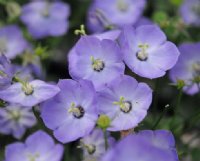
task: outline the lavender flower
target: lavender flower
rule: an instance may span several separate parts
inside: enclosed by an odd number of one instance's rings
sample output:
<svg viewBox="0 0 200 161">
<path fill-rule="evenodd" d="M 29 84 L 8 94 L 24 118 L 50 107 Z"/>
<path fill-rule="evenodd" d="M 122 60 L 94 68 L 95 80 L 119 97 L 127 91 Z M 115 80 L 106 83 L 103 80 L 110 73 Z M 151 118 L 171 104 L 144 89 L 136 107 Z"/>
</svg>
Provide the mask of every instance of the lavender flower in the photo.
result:
<svg viewBox="0 0 200 161">
<path fill-rule="evenodd" d="M 27 43 L 23 37 L 22 33 L 18 27 L 14 25 L 9 25 L 11 26 L 6 26 L 2 28 L 0 28 L 0 51 L 1 55 L 2 53 L 6 55 L 9 59 L 12 59 L 16 57 L 17 55 L 22 54 L 22 53 L 27 47 Z"/>
<path fill-rule="evenodd" d="M 54 96 L 60 91 L 58 87 L 54 85 L 48 84 L 40 80 L 34 80 L 30 82 L 22 82 L 22 81 L 15 83 L 9 87 L 5 90 L 0 91 L 0 98 L 4 100 L 12 103 L 16 103 L 20 104 L 24 106 L 34 106 Z"/>
<path fill-rule="evenodd" d="M 180 13 L 184 22 L 189 25 L 200 26 L 200 1 L 198 0 L 184 0 L 184 1 L 181 7 L 180 8 Z"/>
<path fill-rule="evenodd" d="M 155 159 L 159 161 L 177 161 L 179 160 L 176 152 L 174 138 L 170 131 L 163 130 L 159 130 L 153 131 L 149 130 L 145 130 L 138 133 L 139 134 L 130 135 L 125 138 L 118 143 L 114 148 L 107 152 L 107 153 L 102 161 L 134 161 L 132 160 L 141 161 L 155 161 Z"/>
<path fill-rule="evenodd" d="M 142 13 L 144 9 L 146 1 L 144 0 L 103 0 L 105 1 L 99 0 L 94 0 L 91 5 L 88 12 L 88 20 L 87 25 L 88 23 L 88 28 L 93 32 L 101 32 L 110 27 L 121 27 L 125 25 L 132 25 L 138 20 Z"/>
<path fill-rule="evenodd" d="M 116 131 L 127 130 L 135 127 L 143 120 L 147 113 L 147 111 L 151 103 L 152 99 L 152 90 L 144 83 L 139 83 L 133 78 L 129 76 L 121 76 L 117 78 L 114 81 L 107 85 L 107 89 L 104 90 L 100 92 L 99 91 L 98 100 L 99 113 L 105 114 L 110 117 L 111 121 L 111 126 L 107 129 L 111 131 Z"/>
<path fill-rule="evenodd" d="M 23 5 L 22 11 L 21 20 L 26 24 L 31 35 L 35 38 L 43 38 L 49 36 L 59 36 L 63 35 L 67 32 L 68 28 L 68 23 L 67 18 L 69 17 L 70 11 L 69 6 L 66 4 L 62 2 L 54 2 L 38 1 L 34 1 L 36 2 L 31 2 L 24 6 Z"/>
<path fill-rule="evenodd" d="M 117 39 L 119 36 L 121 32 L 120 30 L 109 30 L 111 31 L 107 31 L 99 34 L 95 34 L 92 36 L 94 36 L 100 40 L 102 41 L 102 40 L 106 39 L 113 40 L 117 40 Z"/>
<path fill-rule="evenodd" d="M 92 133 L 86 136 L 80 140 L 80 147 L 83 148 L 84 156 L 84 161 L 96 160 L 100 160 L 100 159 L 106 151 L 105 148 L 105 143 L 103 131 L 99 129 L 95 129 Z M 108 141 L 109 147 L 112 147 L 114 143 L 114 139 L 112 137 L 108 137 Z"/>
<path fill-rule="evenodd" d="M 7 88 L 10 84 L 11 85 L 13 73 L 12 71 L 12 67 L 10 62 L 5 55 L 1 54 L 0 55 L 0 90 Z"/>
<path fill-rule="evenodd" d="M 31 110 L 31 108 L 23 107 L 20 105 L 16 104 L 13 104 L 9 105 L 4 108 L 0 108 L 0 133 L 8 135 L 8 134 L 12 134 L 15 138 L 20 139 L 24 134 L 26 130 L 26 128 L 29 128 L 35 125 L 36 124 L 36 120 Z"/>
<path fill-rule="evenodd" d="M 63 146 L 59 144 L 55 144 L 52 138 L 46 133 L 42 131 L 37 131 L 26 139 L 25 143 L 18 142 L 8 145 L 7 146 L 5 152 L 5 161 L 50 161 L 61 161 L 63 153 Z"/>
<path fill-rule="evenodd" d="M 72 78 L 77 80 L 82 79 L 86 79 L 92 81 L 94 85 L 97 90 L 103 88 L 104 84 L 109 82 L 113 80 L 120 75 L 124 73 L 125 66 L 122 61 L 121 51 L 120 50 L 118 46 L 114 41 L 108 40 L 104 40 L 100 41 L 100 40 L 94 37 L 90 36 L 85 36 L 80 39 L 74 48 L 70 51 L 69 58 L 69 71 Z"/>
<path fill-rule="evenodd" d="M 177 63 L 174 67 L 170 72 L 170 77 L 172 81 L 176 83 L 178 80 L 182 80 L 184 81 L 186 85 L 183 90 L 188 94 L 192 95 L 195 94 L 199 92 L 200 82 L 195 82 L 195 80 L 200 79 L 200 56 L 199 52 L 200 48 L 200 42 L 196 43 L 186 43 L 182 44 L 179 46 L 179 50 L 181 54 L 179 59 Z"/>
<path fill-rule="evenodd" d="M 71 80 L 60 80 L 58 85 L 61 90 L 59 94 L 50 100 L 45 102 L 42 107 L 42 112 L 41 116 L 46 126 L 54 131 L 54 136 L 60 141 L 64 143 L 70 142 L 76 140 L 81 137 L 83 137 L 91 132 L 95 125 L 97 118 L 96 107 L 95 103 L 96 99 L 96 93 L 92 84 L 90 81 L 82 80 L 78 82 Z"/>
<path fill-rule="evenodd" d="M 146 26 L 141 26 L 136 29 L 135 29 L 130 26 L 125 27 L 119 38 L 119 40 L 122 50 L 124 58 L 124 60 L 128 67 L 134 72 L 140 76 L 152 79 L 160 77 L 165 75 L 166 71 L 170 69 L 176 64 L 179 54 L 179 52 L 176 46 L 172 43 L 168 41 L 166 41 L 166 37 L 159 27 L 152 25 L 144 25 Z"/>
</svg>

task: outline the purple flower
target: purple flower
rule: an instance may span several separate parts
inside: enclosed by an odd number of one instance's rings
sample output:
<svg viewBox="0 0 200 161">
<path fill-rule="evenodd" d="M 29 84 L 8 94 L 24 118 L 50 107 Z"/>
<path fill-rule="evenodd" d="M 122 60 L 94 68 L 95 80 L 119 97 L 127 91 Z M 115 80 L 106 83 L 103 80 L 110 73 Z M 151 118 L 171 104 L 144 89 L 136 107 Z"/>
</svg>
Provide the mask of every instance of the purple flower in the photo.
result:
<svg viewBox="0 0 200 161">
<path fill-rule="evenodd" d="M 102 161 L 152 161 L 156 161 L 154 160 L 161 161 L 177 161 L 179 160 L 176 152 L 174 138 L 171 132 L 164 130 L 159 130 L 153 131 L 149 130 L 145 130 L 138 133 L 139 134 L 130 135 L 125 138 L 118 143 L 114 148 L 107 152 L 107 153 Z"/>
<path fill-rule="evenodd" d="M 177 82 L 179 80 L 184 80 L 184 81 L 186 85 L 184 88 L 184 91 L 188 94 L 192 95 L 197 93 L 200 92 L 198 86 L 199 85 L 200 87 L 200 83 L 194 83 L 194 80 L 199 77 L 200 77 L 200 53 L 199 55 L 200 47 L 200 42 L 196 43 L 186 43 L 182 44 L 179 46 L 179 50 L 181 54 L 179 59 L 177 63 L 174 67 L 170 72 L 170 77 L 173 82 Z"/>
<path fill-rule="evenodd" d="M 138 20 L 142 13 L 144 9 L 146 2 L 146 0 L 103 0 L 105 1 L 99 0 L 94 0 L 91 5 L 89 9 L 88 14 L 87 24 L 90 31 L 95 32 L 101 32 L 105 30 L 107 28 L 111 26 L 117 27 L 121 27 L 125 25 L 132 25 Z"/>
<path fill-rule="evenodd" d="M 36 120 L 31 110 L 31 108 L 24 107 L 20 105 L 16 104 L 12 104 L 10 105 L 9 105 L 4 108 L 0 108 L 0 133 L 8 135 L 11 134 L 16 138 L 19 139 L 23 136 L 26 130 L 26 128 L 29 128 L 35 125 L 36 124 Z"/>
<path fill-rule="evenodd" d="M 143 83 L 138 83 L 133 77 L 127 76 L 124 75 L 117 78 L 114 81 L 107 85 L 107 89 L 105 89 L 98 94 L 98 101 L 99 113 L 104 114 L 110 117 L 111 121 L 111 126 L 107 129 L 111 131 L 116 131 L 127 130 L 135 127 L 143 120 L 147 113 L 147 111 L 151 103 L 152 99 L 152 91 L 147 84 Z"/>
<path fill-rule="evenodd" d="M 184 0 L 184 1 L 181 7 L 180 8 L 180 13 L 182 17 L 184 22 L 189 25 L 200 26 L 200 1 L 198 0 Z"/>
<path fill-rule="evenodd" d="M 93 133 L 91 133 L 80 140 L 80 147 L 83 148 L 84 161 L 89 161 L 93 159 L 94 160 L 100 160 L 100 159 L 106 151 L 105 148 L 105 143 L 103 131 L 99 129 L 96 129 L 91 132 Z M 112 147 L 114 143 L 114 139 L 112 137 L 108 137 L 108 141 L 109 147 Z"/>
<path fill-rule="evenodd" d="M 166 40 L 166 36 L 165 35 L 161 30 L 160 28 L 154 25 L 144 25 L 146 26 L 141 26 L 136 29 L 135 29 L 130 26 L 125 27 L 121 33 L 119 40 L 122 50 L 124 58 L 124 60 L 127 65 L 132 71 L 140 76 L 152 79 L 164 76 L 167 70 L 171 69 L 176 63 L 179 55 L 179 52 L 176 46 L 172 43 Z"/>
<path fill-rule="evenodd" d="M 30 106 L 28 107 L 34 106 L 54 96 L 60 91 L 58 87 L 54 85 L 48 84 L 40 80 L 34 80 L 30 82 L 19 82 L 15 83 L 9 87 L 5 90 L 0 91 L 0 98 L 11 103 L 16 103 L 20 104 L 24 106 Z"/>
<path fill-rule="evenodd" d="M 4 89 L 11 85 L 13 74 L 12 70 L 12 66 L 10 62 L 5 55 L 4 55 L 0 53 L 0 90 Z"/>
<path fill-rule="evenodd" d="M 86 36 L 82 37 L 71 51 L 69 55 L 69 71 L 72 78 L 77 80 L 82 79 L 86 79 L 92 81 L 94 85 L 97 90 L 101 89 L 104 85 L 106 83 L 108 83 L 113 80 L 120 75 L 124 73 L 125 66 L 123 62 L 122 61 L 122 57 L 121 52 L 118 46 L 114 41 L 110 40 L 104 40 L 100 41 L 100 40 L 94 37 L 90 36 Z"/>
<path fill-rule="evenodd" d="M 5 161 L 50 161 L 61 161 L 63 153 L 63 146 L 59 144 L 55 144 L 52 138 L 46 133 L 42 131 L 37 131 L 26 139 L 25 143 L 17 142 L 6 146 L 5 155 Z"/>
<path fill-rule="evenodd" d="M 90 133 L 94 127 L 97 119 L 96 106 L 96 93 L 94 87 L 90 81 L 82 80 L 78 82 L 71 80 L 60 80 L 57 86 L 61 89 L 60 93 L 50 100 L 45 102 L 42 107 L 42 112 L 41 116 L 46 126 L 54 131 L 54 135 L 57 139 L 63 143 L 67 143 L 78 139 Z"/>
<path fill-rule="evenodd" d="M 17 55 L 22 54 L 22 53 L 27 47 L 27 43 L 23 37 L 22 33 L 18 27 L 14 25 L 9 25 L 11 26 L 6 26 L 2 28 L 0 28 L 0 53 L 2 53 L 6 55 L 9 59 L 12 59 L 16 57 Z"/>
<path fill-rule="evenodd" d="M 107 31 L 99 34 L 95 34 L 92 36 L 94 36 L 100 40 L 107 39 L 112 40 L 116 40 L 119 36 L 121 32 L 120 30 L 109 30 L 111 31 Z"/>
<path fill-rule="evenodd" d="M 59 36 L 63 35 L 67 32 L 68 28 L 68 24 L 67 17 L 68 19 L 70 13 L 70 9 L 68 5 L 62 2 L 54 2 L 38 1 L 34 1 L 36 2 L 31 2 L 24 6 L 23 5 L 22 11 L 21 20 L 26 24 L 31 35 L 35 38 L 41 38 L 49 36 Z"/>
</svg>

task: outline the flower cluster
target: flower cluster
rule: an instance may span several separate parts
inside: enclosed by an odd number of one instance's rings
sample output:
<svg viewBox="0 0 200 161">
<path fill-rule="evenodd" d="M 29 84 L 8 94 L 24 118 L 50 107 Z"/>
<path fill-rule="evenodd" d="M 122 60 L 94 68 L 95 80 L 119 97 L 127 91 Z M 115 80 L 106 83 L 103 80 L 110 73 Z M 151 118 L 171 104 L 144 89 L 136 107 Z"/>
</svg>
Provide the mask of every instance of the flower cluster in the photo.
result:
<svg viewBox="0 0 200 161">
<path fill-rule="evenodd" d="M 68 156 L 71 151 L 70 147 L 76 145 L 77 149 L 81 149 L 83 154 L 81 160 L 88 161 L 180 161 L 176 148 L 174 136 L 171 131 L 176 121 L 176 113 L 180 117 L 178 111 L 172 111 L 173 117 L 170 121 L 168 130 L 158 130 L 158 125 L 165 113 L 165 109 L 160 117 L 151 118 L 147 122 L 156 122 L 152 127 L 147 126 L 150 130 L 145 130 L 145 118 L 157 109 L 157 98 L 152 97 L 157 94 L 155 79 L 166 76 L 168 71 L 171 81 L 187 94 L 192 95 L 200 92 L 200 43 L 182 43 L 178 48 L 158 25 L 142 15 L 147 4 L 147 0 L 93 0 L 88 8 L 86 22 L 88 31 L 93 34 L 86 33 L 84 25 L 74 31 L 75 35 L 81 36 L 72 47 L 69 42 L 70 49 L 65 60 L 70 79 L 61 77 L 57 61 L 60 57 L 58 49 L 55 47 L 59 38 L 53 42 L 49 41 L 55 37 L 63 36 L 77 24 L 75 19 L 69 26 L 70 9 L 75 7 L 61 1 L 44 1 L 36 0 L 23 5 L 13 2 L 5 3 L 10 15 L 15 16 L 23 23 L 6 25 L 0 28 L 0 134 L 13 137 L 9 140 L 5 140 L 5 154 L 4 161 L 50 161 L 75 160 Z M 199 26 L 199 0 L 186 0 L 180 8 L 182 17 L 186 24 Z M 42 65 L 47 67 L 50 61 L 53 65 L 43 72 Z M 177 107 L 179 106 L 181 97 L 178 97 Z M 153 110 L 151 105 L 153 100 L 155 105 Z M 161 13 L 158 17 L 165 17 Z M 12 18 L 9 22 L 15 22 Z M 52 79 L 58 82 L 48 81 Z M 51 74 L 55 71 L 56 75 Z"/>
</svg>

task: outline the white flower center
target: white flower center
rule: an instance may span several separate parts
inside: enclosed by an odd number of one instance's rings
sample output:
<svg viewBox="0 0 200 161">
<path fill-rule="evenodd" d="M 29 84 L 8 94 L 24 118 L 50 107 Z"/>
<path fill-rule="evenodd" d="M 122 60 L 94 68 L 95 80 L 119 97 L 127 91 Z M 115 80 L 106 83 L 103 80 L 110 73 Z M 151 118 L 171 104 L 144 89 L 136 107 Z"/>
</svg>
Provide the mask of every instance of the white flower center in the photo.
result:
<svg viewBox="0 0 200 161">
<path fill-rule="evenodd" d="M 136 55 L 139 60 L 142 61 L 146 61 L 148 59 L 148 55 L 147 50 L 149 47 L 149 45 L 145 43 L 146 44 L 141 44 L 137 46 L 141 49 L 137 52 L 137 55 Z"/>
<path fill-rule="evenodd" d="M 85 112 L 83 107 L 81 106 L 76 106 L 75 103 L 71 103 L 71 105 L 69 109 L 68 110 L 69 113 L 72 113 L 75 118 L 79 118 L 83 117 Z"/>
<path fill-rule="evenodd" d="M 0 38 L 0 53 L 6 53 L 7 49 L 7 43 L 6 38 Z"/>
<path fill-rule="evenodd" d="M 13 120 L 17 122 L 20 120 L 21 116 L 21 114 L 19 110 L 10 110 L 9 109 L 8 114 L 9 119 Z"/>
<path fill-rule="evenodd" d="M 119 106 L 121 111 L 125 113 L 129 113 L 132 109 L 132 103 L 129 101 L 125 101 L 125 98 L 124 97 L 120 97 L 120 98 L 119 102 L 113 102 L 114 105 L 118 105 Z"/>
<path fill-rule="evenodd" d="M 34 90 L 32 85 L 29 83 L 26 82 L 22 84 L 22 89 L 26 95 L 30 95 L 33 94 Z"/>
<path fill-rule="evenodd" d="M 99 72 L 100 72 L 104 69 L 105 65 L 103 61 L 100 59 L 95 59 L 92 55 L 91 57 L 92 67 L 94 71 Z"/>
<path fill-rule="evenodd" d="M 36 160 L 40 157 L 39 153 L 31 154 L 29 153 L 27 156 L 29 161 L 38 161 Z"/>
<path fill-rule="evenodd" d="M 118 10 L 120 10 L 122 12 L 126 12 L 127 11 L 129 6 L 128 5 L 124 0 L 118 0 L 117 2 L 117 6 Z"/>
</svg>

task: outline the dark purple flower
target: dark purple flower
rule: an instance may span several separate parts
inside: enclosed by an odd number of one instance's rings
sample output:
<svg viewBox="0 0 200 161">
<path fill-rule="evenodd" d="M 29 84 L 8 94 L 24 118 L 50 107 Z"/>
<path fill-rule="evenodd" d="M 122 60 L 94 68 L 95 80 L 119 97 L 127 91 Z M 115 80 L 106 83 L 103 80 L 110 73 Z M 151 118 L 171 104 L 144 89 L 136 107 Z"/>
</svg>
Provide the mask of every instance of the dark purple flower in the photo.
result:
<svg viewBox="0 0 200 161">
<path fill-rule="evenodd" d="M 180 13 L 182 17 L 184 22 L 189 25 L 200 26 L 200 1 L 198 0 L 184 0 L 184 1 L 181 7 L 180 8 Z"/>
<path fill-rule="evenodd" d="M 8 135 L 11 134 L 16 138 L 19 139 L 23 136 L 26 130 L 26 128 L 29 128 L 35 125 L 36 124 L 36 120 L 34 115 L 32 112 L 31 108 L 24 107 L 20 105 L 16 104 L 12 104 L 0 109 L 0 133 Z"/>
<path fill-rule="evenodd" d="M 100 159 L 106 151 L 105 148 L 105 143 L 103 131 L 100 129 L 96 129 L 91 132 L 93 133 L 91 133 L 80 140 L 80 147 L 83 148 L 84 161 L 99 160 L 101 160 Z M 108 140 L 109 148 L 112 147 L 115 141 L 114 142 L 114 138 L 110 137 L 108 137 Z"/>
<path fill-rule="evenodd" d="M 124 60 L 127 65 L 132 71 L 140 76 L 152 79 L 155 78 L 161 77 L 165 75 L 167 70 L 171 69 L 176 63 L 178 59 L 179 53 L 178 49 L 177 48 L 173 43 L 166 40 L 166 36 L 165 35 L 161 30 L 160 28 L 154 25 L 145 25 L 139 27 L 135 29 L 133 27 L 129 26 L 125 27 L 121 33 L 119 40 L 123 54 L 124 58 Z"/>
<path fill-rule="evenodd" d="M 69 17 L 70 11 L 68 4 L 61 2 L 56 2 L 38 1 L 34 1 L 36 2 L 31 2 L 22 7 L 22 11 L 21 20 L 26 24 L 31 35 L 35 38 L 41 38 L 49 36 L 59 36 L 63 35 L 67 32 L 68 28 L 68 23 L 67 18 Z"/>
<path fill-rule="evenodd" d="M 12 59 L 16 57 L 17 55 L 22 54 L 22 53 L 27 47 L 27 43 L 23 37 L 22 33 L 18 27 L 14 25 L 9 25 L 11 26 L 7 26 L 0 28 L 0 53 L 3 54 L 10 59 Z"/>
<path fill-rule="evenodd" d="M 19 82 L 15 83 L 6 89 L 1 91 L 0 92 L 0 98 L 11 103 L 16 103 L 20 104 L 24 106 L 34 106 L 56 95 L 60 90 L 56 85 L 54 85 L 48 84 L 40 80 L 34 80 L 30 82 Z"/>
<path fill-rule="evenodd" d="M 90 36 L 85 36 L 83 37 L 82 37 L 71 51 L 69 55 L 69 71 L 72 78 L 77 80 L 82 79 L 86 79 L 92 81 L 94 85 L 97 90 L 101 89 L 104 85 L 106 83 L 108 83 L 113 80 L 120 75 L 124 73 L 125 66 L 123 62 L 122 61 L 122 57 L 121 52 L 118 46 L 114 41 L 110 40 L 105 40 L 105 39 L 101 41 L 98 39 L 94 37 Z"/>
<path fill-rule="evenodd" d="M 184 87 L 184 91 L 188 94 L 192 95 L 197 93 L 199 92 L 200 82 L 195 83 L 195 79 L 199 79 L 197 78 L 200 77 L 200 53 L 199 55 L 200 47 L 200 42 L 196 43 L 186 43 L 182 44 L 179 46 L 179 50 L 181 54 L 177 63 L 174 67 L 170 72 L 170 77 L 172 81 L 176 83 L 178 80 L 182 80 L 185 82 L 186 86 Z"/>
<path fill-rule="evenodd" d="M 114 81 L 107 85 L 107 88 L 100 92 L 99 91 L 98 100 L 99 113 L 104 114 L 110 117 L 111 121 L 111 126 L 107 129 L 111 131 L 116 131 L 127 130 L 135 127 L 143 120 L 147 113 L 147 111 L 151 103 L 152 99 L 152 91 L 147 84 L 143 83 L 138 83 L 133 77 L 127 76 L 121 76 L 117 78 Z"/>
<path fill-rule="evenodd" d="M 53 139 L 46 133 L 42 131 L 37 131 L 26 139 L 25 143 L 17 142 L 6 146 L 5 155 L 5 161 L 61 161 L 63 153 L 63 146 L 59 144 L 55 144 Z"/>
<path fill-rule="evenodd" d="M 54 135 L 60 142 L 67 143 L 76 140 L 87 135 L 91 132 L 95 125 L 97 119 L 96 106 L 96 93 L 92 83 L 90 81 L 82 80 L 78 82 L 69 79 L 67 80 L 59 80 L 58 86 L 62 91 L 52 99 L 45 102 L 42 107 L 42 112 L 41 116 L 46 126 L 54 131 Z"/>
<path fill-rule="evenodd" d="M 121 140 L 114 148 L 107 152 L 107 153 L 102 161 L 156 161 L 179 161 L 178 156 L 176 152 L 174 138 L 171 132 L 164 130 L 159 130 L 153 131 L 149 130 L 145 130 L 143 131 L 142 131 L 137 134 L 130 135 Z"/>
<path fill-rule="evenodd" d="M 121 27 L 125 25 L 133 25 L 138 20 L 142 13 L 144 9 L 146 2 L 146 0 L 103 0 L 105 1 L 99 0 L 94 0 L 91 5 L 88 12 L 88 17 L 87 24 L 90 31 L 95 32 L 101 32 L 105 30 L 107 28 L 111 26 L 117 27 Z"/>
</svg>

